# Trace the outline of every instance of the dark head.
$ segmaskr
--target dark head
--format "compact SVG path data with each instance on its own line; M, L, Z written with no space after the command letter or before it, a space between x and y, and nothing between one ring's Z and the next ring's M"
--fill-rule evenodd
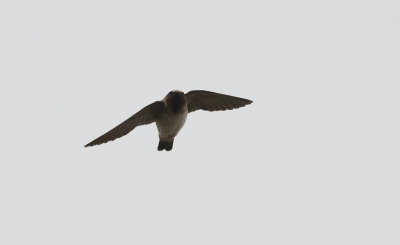
M174 112L176 112L183 108L185 105L186 107L186 99L185 95L182 91L176 90L172 90L174 91L169 92L165 98L166 99L164 99L166 103L168 108L169 108Z

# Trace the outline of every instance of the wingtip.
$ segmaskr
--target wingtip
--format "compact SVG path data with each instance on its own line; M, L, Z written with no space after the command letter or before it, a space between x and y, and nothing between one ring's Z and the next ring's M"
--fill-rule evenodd
M99 145L93 142L91 142L83 146L86 147L84 148L91 147L97 145Z
M100 141L99 143L98 139L95 140L89 143L84 146L85 148L89 147L98 146L96 145L101 145L110 141L111 141L113 140Z
M243 99L244 101L243 100L244 104L243 106L245 106L253 103L253 101L248 99Z

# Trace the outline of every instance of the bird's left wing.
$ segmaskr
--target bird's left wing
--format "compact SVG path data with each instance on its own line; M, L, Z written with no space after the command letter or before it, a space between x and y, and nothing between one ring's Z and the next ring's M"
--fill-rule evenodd
M230 110L245 106L252 103L252 101L247 99L237 97L203 90L194 90L187 93L186 96L188 107L188 112L192 112L197 110L216 111Z
M137 126L149 124L155 121L158 117L164 108L164 102L160 101L157 101L145 107L141 110L120 124L103 135L94 140L86 145L85 147L103 144L121 137L127 134L131 131Z

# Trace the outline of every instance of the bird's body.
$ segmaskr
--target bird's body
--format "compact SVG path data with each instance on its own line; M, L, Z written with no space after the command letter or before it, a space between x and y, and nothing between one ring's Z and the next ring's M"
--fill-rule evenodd
M178 133L184 125L187 119L188 111L186 100L179 102L179 100L176 104L178 108L174 108L166 107L164 111L160 115L156 121L156 125L158 130L160 141L161 146L163 142L166 144L172 144L174 139ZM168 103L165 98L164 103ZM160 151L162 147L159 146Z
M163 100L155 102L147 106L108 132L86 145L84 147L102 144L123 136L130 132L137 126L143 125L155 122L157 127L160 141L158 146L158 150L172 150L174 139L185 124L188 113L201 109L209 111L229 110L241 107L251 103L253 101L237 97L200 90L191 91L185 94L181 91L175 90L168 93L168 94Z

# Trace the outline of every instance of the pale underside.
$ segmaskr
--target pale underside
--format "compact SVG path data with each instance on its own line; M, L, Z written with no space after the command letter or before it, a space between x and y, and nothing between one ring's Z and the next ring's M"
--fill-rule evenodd
M161 116L157 121L156 119L157 130L158 128L159 137L162 141L166 141L171 142L185 124L188 113L188 111L186 105L183 109L175 113L171 111L168 110L164 113Z

